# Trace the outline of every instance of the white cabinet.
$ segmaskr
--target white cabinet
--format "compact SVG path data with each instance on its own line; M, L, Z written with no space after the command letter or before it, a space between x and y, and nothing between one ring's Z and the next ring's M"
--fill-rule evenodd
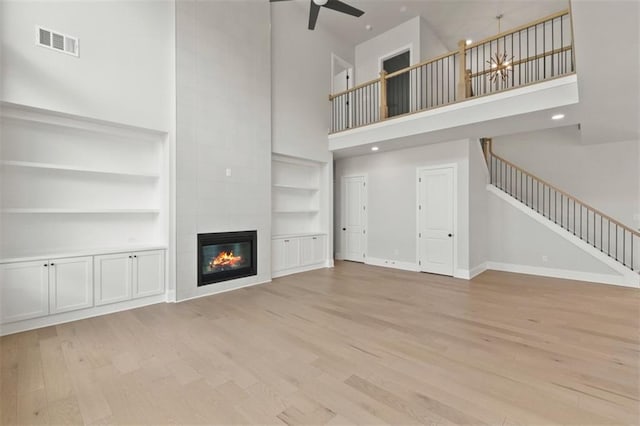
M272 239L272 270L275 276L281 276L290 273L300 272L304 268L308 269L309 266L318 266L324 264L326 258L325 249L325 235L305 235L303 236L297 236L281 237Z
M160 250L152 251L138 252L133 254L133 298L143 297L160 294L164 292L164 251Z
M120 253L116 254L103 255L94 257L94 273L95 301L97 306L112 303L129 300L131 298L132 282L132 253Z
M35 261L31 262L20 262L0 265L0 296L1 306L0 319L2 323L6 323L39 317L48 315L49 311L48 261Z
M64 312L86 308L93 306L93 289L92 256L51 260L49 264L49 305L51 314Z
M323 262L325 258L325 237L321 235L309 236L300 238L301 250L301 265L310 265Z
M8 323L92 307L93 303L92 256L66 258L28 262L9 263L0 265L0 277L1 307L0 319L2 323Z
M137 298L160 294L164 291L164 250L146 251L95 256L94 260L95 270L95 291L96 305L102 305L124 301Z

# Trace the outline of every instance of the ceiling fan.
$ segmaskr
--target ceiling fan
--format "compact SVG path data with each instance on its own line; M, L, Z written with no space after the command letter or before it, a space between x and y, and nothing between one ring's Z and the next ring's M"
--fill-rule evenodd
M325 7L339 12L347 14L352 16L359 17L363 15L364 11L360 10L345 3L339 0L310 0L309 26L308 26L309 30L314 30L315 28L319 13L321 7ZM270 0L270 2L289 1L287 0Z

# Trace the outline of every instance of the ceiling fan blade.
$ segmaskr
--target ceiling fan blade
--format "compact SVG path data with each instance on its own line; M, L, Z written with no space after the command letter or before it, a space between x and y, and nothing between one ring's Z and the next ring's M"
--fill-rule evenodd
M363 15L364 11L360 10L345 3L339 0L328 0L324 7L340 12L354 16L359 17Z
M268 0L271 2L277 2L286 1L290 1L288 0Z
M310 30L314 30L315 28L319 13L320 9L320 5L319 7L313 0L310 0L310 5L309 22L308 29Z

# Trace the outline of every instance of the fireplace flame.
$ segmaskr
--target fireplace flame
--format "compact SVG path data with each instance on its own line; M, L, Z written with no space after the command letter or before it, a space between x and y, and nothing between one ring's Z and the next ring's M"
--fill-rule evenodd
M242 256L235 256L233 251L221 251L216 257L211 260L209 265L211 269L229 266L234 266L238 263L242 261Z

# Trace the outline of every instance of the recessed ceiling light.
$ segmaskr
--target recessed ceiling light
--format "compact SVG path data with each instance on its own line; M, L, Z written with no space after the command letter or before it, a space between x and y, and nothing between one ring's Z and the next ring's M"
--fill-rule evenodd
M467 39L465 42L467 46L473 43L473 40L471 39Z
M365 24L365 28L367 31L371 31L372 29L372 25L368 24L366 26Z
M400 9L400 11L404 13L405 12L407 11L407 6L402 6Z
M552 120L560 120L564 118L566 116L563 114L557 114L552 116Z
M374 152L379 150L379 147L375 146L371 148L371 151L375 151Z

